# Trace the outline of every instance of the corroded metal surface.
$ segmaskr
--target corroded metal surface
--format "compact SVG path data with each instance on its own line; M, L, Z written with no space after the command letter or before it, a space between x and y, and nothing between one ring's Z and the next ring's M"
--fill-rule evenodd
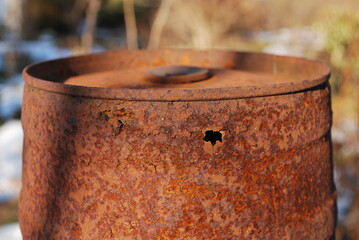
M264 90L258 84L253 97L247 98L249 90L244 87L236 89L236 96L229 96L225 90L235 93L234 89L202 89L164 88L134 89L86 88L38 80L33 77L48 79L44 71L40 75L33 74L36 68L26 70L35 77L25 74L24 103L22 117L25 135L24 145L23 186L20 198L20 224L24 239L233 239L332 239L335 225L335 191L332 174L330 129L331 123L330 93L327 81L328 75L320 74L303 82L300 74L291 79L299 79L298 83L287 83L285 87L279 86L281 93L272 84ZM175 57L187 58L189 51L172 51ZM86 63L76 63L78 74L84 75ZM146 55L141 59L141 52L137 52L137 62L146 61ZM314 74L321 64L313 63L317 67L307 68ZM285 91L291 84L296 92ZM237 59L242 65L248 59ZM221 68L210 64L204 67ZM262 91L268 91L265 96L259 95ZM118 98L112 96L115 92L120 93ZM66 81L54 77L50 80ZM248 62L254 72L256 68ZM41 82L46 86L41 89ZM306 71L300 66L300 71Z
M163 101L208 100L236 99L237 98L265 96L300 91L317 86L327 81L329 70L327 66L318 62L309 61L304 59L255 53L247 53L224 51L161 50L160 50L158 51L127 51L109 52L102 54L89 55L46 62L29 67L24 72L24 77L27 84L48 91L77 96L112 99ZM186 65L208 68L213 70L213 77L207 81L201 81L196 83L168 85L166 86L150 85L142 79L145 71L155 66ZM38 79L50 80L44 82ZM60 84L64 81L68 84Z

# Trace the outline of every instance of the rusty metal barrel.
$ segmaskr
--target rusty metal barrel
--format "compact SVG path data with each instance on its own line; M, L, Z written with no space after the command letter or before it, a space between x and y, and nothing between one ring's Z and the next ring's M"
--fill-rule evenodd
M145 239L189 239L193 240L238 239L334 239L335 217L335 191L331 151L331 111L329 79L329 69L325 64L304 59L266 54L223 51L156 50L152 51L115 51L44 62L27 67L23 72L25 83L22 117L24 131L23 182L20 198L19 220L24 240L77 239Z

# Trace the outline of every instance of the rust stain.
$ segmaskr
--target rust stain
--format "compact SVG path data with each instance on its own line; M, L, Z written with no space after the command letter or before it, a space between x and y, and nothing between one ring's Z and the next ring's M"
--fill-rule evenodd
M189 239L193 240L248 239L333 239L335 226L335 190L333 179L330 130L331 122L330 93L327 68L318 63L296 58L276 57L276 76L265 77L273 71L273 55L212 51L163 50L158 52L144 51L106 53L44 63L26 69L22 120L25 133L23 159L23 185L20 196L19 220L24 240L42 239ZM119 69L147 69L159 64L174 65L180 63L189 63L215 70L216 76L201 82L173 86L125 85L138 81L136 73L115 78L122 87L90 87L61 84L69 78L79 75L86 84L86 75L92 85L102 81L98 74L93 78L93 72L115 72ZM113 79L103 80L109 84ZM282 81L288 75L288 82Z

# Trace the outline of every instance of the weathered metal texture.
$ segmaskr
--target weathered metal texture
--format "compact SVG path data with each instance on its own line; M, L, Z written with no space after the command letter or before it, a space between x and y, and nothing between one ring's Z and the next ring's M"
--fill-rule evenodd
M108 62L99 62L98 69L93 69L103 54L83 57L36 65L24 71L25 83L22 118L25 135L23 159L23 186L21 190L19 220L24 239L214 239L334 239L335 215L335 188L333 183L330 133L331 119L330 92L328 84L328 70L322 64L294 58L278 57L283 62L293 64L286 69L280 65L281 71L289 76L297 72L296 82L265 86L211 89L161 88L119 89L79 87L37 79L65 81L71 71L82 75L87 71L99 71ZM151 52L151 59L147 51L106 53L113 57L108 65L118 60L125 67L131 67L128 62L147 67L170 64L185 64L175 58L187 59L192 65L225 68L226 55L237 55L238 66L234 63L229 67L261 73L274 57L270 55L225 52L167 51ZM217 56L217 63L209 63L204 55ZM57 68L42 68L58 64ZM205 136L216 131L217 135Z

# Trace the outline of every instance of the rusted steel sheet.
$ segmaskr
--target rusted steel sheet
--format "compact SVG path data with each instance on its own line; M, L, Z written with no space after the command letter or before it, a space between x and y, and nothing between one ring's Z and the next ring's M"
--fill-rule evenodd
M22 119L25 134L23 160L23 185L20 197L20 224L24 239L248 239L333 239L335 223L335 188L333 182L330 133L331 121L330 93L327 68L322 64L301 59L258 54L211 51L202 52L192 51L167 50L155 52L140 51L105 53L35 65L24 70L25 86ZM214 79L186 85L168 86L137 85L135 76L143 76L143 69L161 65L178 65L183 64L211 68ZM257 76L258 82L248 80L229 87L210 88L237 70L243 71L244 76ZM112 74L122 67L126 71L136 66L142 68L131 75L119 75L117 80ZM87 75L90 84L103 84L103 88L85 87L86 83L82 78L88 71L96 75ZM275 85L266 74L283 78ZM123 86L107 86L111 81L121 85L123 78ZM71 81L67 85L50 81ZM277 64L273 70L274 58Z

